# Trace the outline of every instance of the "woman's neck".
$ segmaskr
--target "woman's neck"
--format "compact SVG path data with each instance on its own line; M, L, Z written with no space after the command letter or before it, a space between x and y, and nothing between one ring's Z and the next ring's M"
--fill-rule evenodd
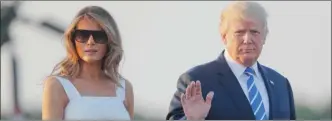
M103 65L100 63L90 63L82 62L81 65L82 63L80 75L79 77L89 80L102 80L102 79L104 75L104 71L103 73L101 66Z

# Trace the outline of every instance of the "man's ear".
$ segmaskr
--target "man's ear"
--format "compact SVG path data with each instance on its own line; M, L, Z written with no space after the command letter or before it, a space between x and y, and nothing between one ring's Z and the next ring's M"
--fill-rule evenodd
M263 38L263 45L264 45L266 41L267 36L266 34Z
M268 30L263 34L265 34L263 38L263 46L265 44L269 31Z
M223 34L221 34L221 39L224 45L227 45L226 34L221 33Z

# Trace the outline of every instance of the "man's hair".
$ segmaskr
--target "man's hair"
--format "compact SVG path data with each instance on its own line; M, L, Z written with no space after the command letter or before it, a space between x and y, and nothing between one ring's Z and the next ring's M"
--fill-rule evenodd
M221 34L226 34L228 29L229 23L231 21L235 19L241 19L239 20L246 18L252 18L262 22L264 28L264 32L265 36L268 34L269 30L268 31L267 19L268 15L266 11L260 4L256 2L243 1L239 1L231 4L224 9L221 14L220 21L220 28Z

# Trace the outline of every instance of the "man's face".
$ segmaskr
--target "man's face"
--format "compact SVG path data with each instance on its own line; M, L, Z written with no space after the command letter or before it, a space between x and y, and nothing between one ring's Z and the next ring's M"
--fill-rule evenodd
M228 23L228 27L226 31L222 36L222 38L231 57L235 60L241 64L245 66L251 66L258 58L261 52L263 45L265 41L266 34L264 30L262 22L256 20L254 19L247 18L243 19L234 19L229 21Z

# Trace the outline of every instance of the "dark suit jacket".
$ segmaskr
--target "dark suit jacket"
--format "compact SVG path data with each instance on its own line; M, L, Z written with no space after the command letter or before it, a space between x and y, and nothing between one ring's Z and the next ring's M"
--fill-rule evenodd
M214 97L212 101L212 105L210 110L205 120L256 120L250 105L240 85L235 76L228 65L223 55L223 51L222 54L215 60L195 67L180 76L177 85L177 90L174 95L171 101L169 112L167 115L166 120L178 120L185 116L184 114L180 98L180 94L185 92L186 87L191 81L200 80L202 88L202 92L204 99L209 91L214 91ZM262 76L266 86L269 100L270 113L269 114L269 120L295 120L296 118L294 102L292 90L288 80L277 72L270 68L262 65L258 63L258 68Z

